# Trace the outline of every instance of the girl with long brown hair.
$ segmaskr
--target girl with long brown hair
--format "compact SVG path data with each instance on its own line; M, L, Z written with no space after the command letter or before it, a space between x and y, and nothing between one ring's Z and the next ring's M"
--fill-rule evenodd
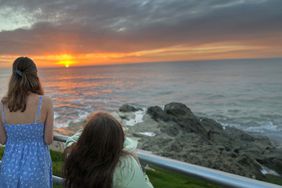
M81 187L86 188L151 188L153 187L148 178L143 172L137 158L125 148L125 135L121 124L113 117L109 113L99 112L91 116L88 120L83 131L76 144L73 145L71 151L66 160L64 165L63 174L65 178L65 188L79 188Z
M42 94L44 94L37 72L37 68L35 64L30 58L24 57L19 57L14 61L7 94L1 101L0 110L1 114L0 119L0 143L5 144L5 148L1 166L0 167L0 187L15 188L26 188L35 187L48 188L52 187L52 175L51 160L48 145L52 143L53 137L53 107L50 99Z

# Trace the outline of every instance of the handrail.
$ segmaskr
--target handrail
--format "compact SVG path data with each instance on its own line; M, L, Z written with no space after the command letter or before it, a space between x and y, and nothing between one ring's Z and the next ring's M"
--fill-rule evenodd
M240 188L282 188L282 186L261 181L241 176L209 168L183 162L168 158L155 155L147 151L141 150L137 150L138 158L139 156L140 161L149 164L165 169L174 171L188 176L192 176L198 178L220 185L225 187ZM53 175L53 182L57 184L63 184L64 179L60 177ZM65 142L68 137L64 136L54 136L54 140L60 142ZM1 160L0 163L1 166Z
M147 151L141 150L137 150L138 158L139 156L140 161L149 164L165 169L174 171L188 176L192 176L198 178L226 187L243 188L282 188L282 186L261 181L241 176L209 168L183 162L168 158L155 155ZM65 142L68 137L64 136L55 136L54 141ZM59 181L63 182L63 179L59 179L56 177Z

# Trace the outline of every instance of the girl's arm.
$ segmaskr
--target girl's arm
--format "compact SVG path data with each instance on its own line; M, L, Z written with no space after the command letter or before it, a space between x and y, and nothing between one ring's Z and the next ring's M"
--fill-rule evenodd
M116 168L114 174L113 185L114 183L113 187L120 188L153 188L153 186L150 181L147 175L143 172L141 167L134 157L129 155L127 156L123 156L120 161L120 162Z
M73 135L68 137L65 143L65 148L67 148L71 146L77 142L82 133L83 129L81 129L78 131Z
M67 138L67 139L64 145L65 149L64 150L64 157L67 158L67 157L70 153L72 150L74 146L77 142L83 130L84 129L81 129L73 135Z
M46 97L44 97L47 111L47 117L46 115L45 125L44 140L46 144L50 145L53 141L53 130L54 118L54 114L52 102L50 98Z
M6 142L6 133L4 127L3 121L4 121L2 118L2 114L4 113L3 110L3 104L4 103L0 102L0 144L4 145Z
M2 116L1 114L0 116L0 144L4 145L6 142L6 134L3 123ZM1 109L0 111L2 111Z

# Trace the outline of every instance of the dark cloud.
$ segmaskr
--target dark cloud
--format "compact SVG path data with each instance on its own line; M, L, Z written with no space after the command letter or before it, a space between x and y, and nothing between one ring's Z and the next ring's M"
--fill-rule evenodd
M124 0L120 1L114 0L83 0L79 1L71 0L21 0L17 1L11 0L0 0L1 8L7 7L12 8L16 12L20 10L21 15L27 13L31 14L33 23L30 28L18 29L10 31L4 31L0 32L0 54L17 54L21 53L36 54L67 52L87 53L98 52L129 52L169 47L177 45L194 46L204 44L224 42L239 42L243 44L274 46L281 47L282 41L282 0L211 0L207 1L189 0Z

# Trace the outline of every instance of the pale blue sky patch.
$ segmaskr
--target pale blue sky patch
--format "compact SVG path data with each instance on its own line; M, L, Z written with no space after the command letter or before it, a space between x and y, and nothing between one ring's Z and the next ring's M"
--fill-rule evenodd
M25 8L27 7L20 6L16 7L8 6L1 6L0 9L0 32L3 31L12 31L18 29L29 29L35 24L41 22L47 22L54 23L59 22L62 18L61 14L57 13L49 14L44 13L41 8L37 8L32 10Z
M17 29L22 28L30 28L33 23L34 25L35 21L32 17L32 14L28 13L24 13L24 9L20 9L16 10L10 7L4 7L0 8L0 32L3 31L8 31Z

